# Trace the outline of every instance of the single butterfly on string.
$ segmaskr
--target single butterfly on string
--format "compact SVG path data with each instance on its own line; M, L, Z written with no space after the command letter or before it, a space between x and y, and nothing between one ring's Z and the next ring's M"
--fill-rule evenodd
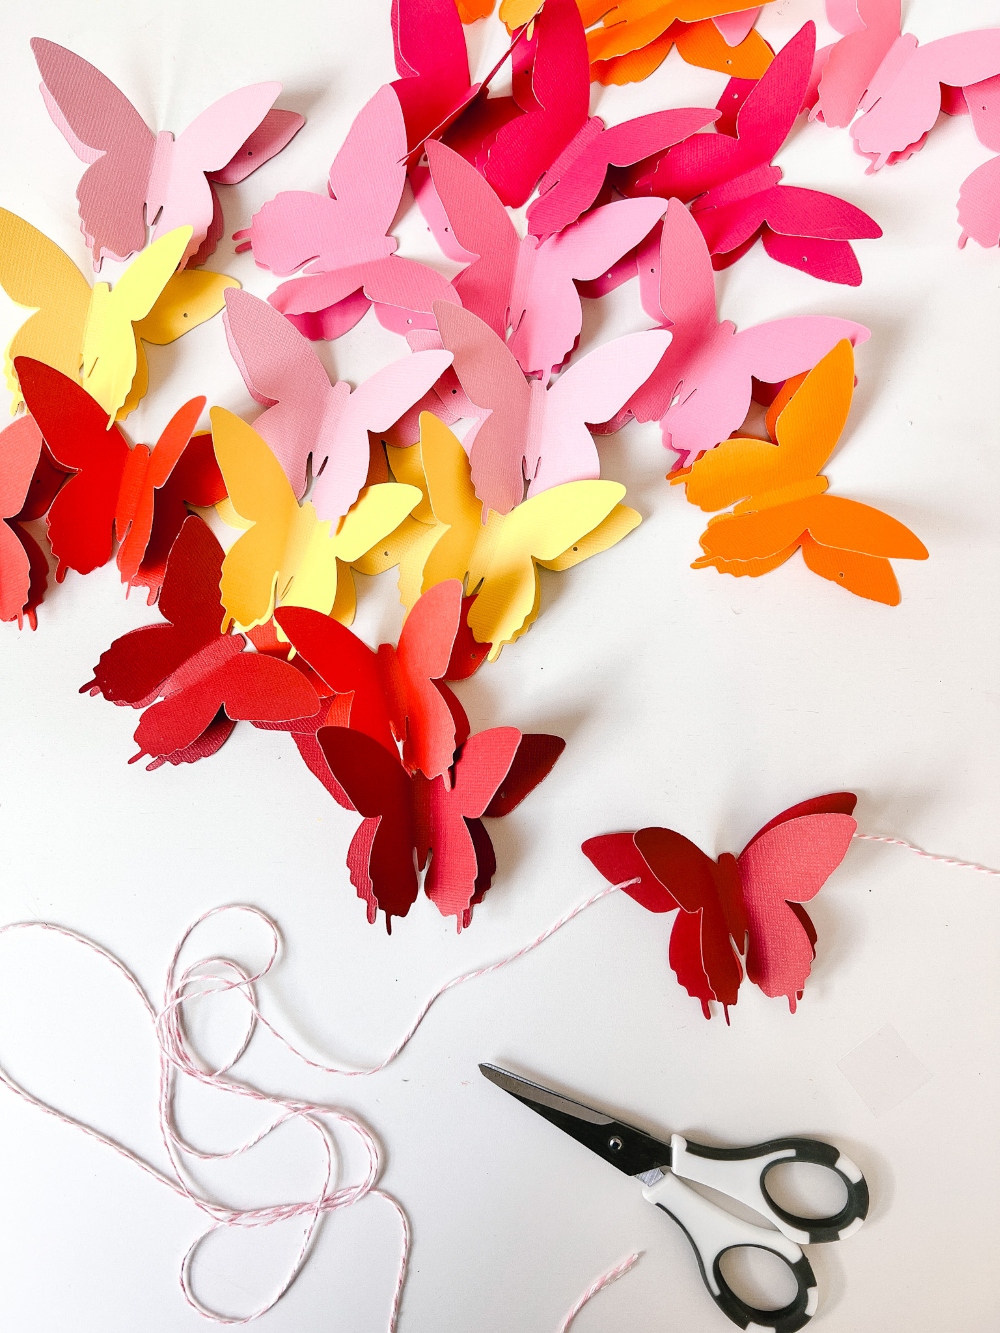
M676 197L689 204L708 245L715 269L727 268L745 254L760 238L767 253L779 262L828 281L857 286L863 277L850 240L881 237L881 229L866 213L841 199L818 191L782 184L782 171L772 160L786 141L807 94L815 50L815 24L809 22L783 47L761 79L749 90L737 80L731 82L717 105L723 114L714 133L697 134L668 150L651 168L646 164L635 168L623 189L626 193Z
M268 300L311 339L334 339L353 328L372 305L382 325L401 334L414 327L433 327L432 302L459 300L452 286L435 269L397 255L397 239L389 233L398 210L406 178L406 126L394 87L383 86L358 113L330 168L327 197L302 190L283 191L254 214L250 226L233 234L241 250L252 250L256 265L283 276L303 269L303 275L280 285Z
M172 416L154 448L141 443L131 447L118 425L108 426L105 410L76 381L40 361L18 357L15 366L27 405L54 463L68 477L47 511L47 533L57 563L56 578L61 583L69 569L84 575L108 563L118 540L117 564L125 587L146 587L150 604L156 600L164 575L167 557L191 506L212 506L222 501L227 493L207 433L194 434L206 401L204 397L193 398Z
M123 418L135 408L148 389L148 367L141 341L166 345L222 310L225 288L239 285L226 275L200 270L175 271L191 235L191 228L184 225L160 237L135 258L113 286L103 281L91 285L72 260L45 235L13 213L0 208L0 284L15 303L33 310L8 343L5 353L5 371L15 410L23 398L12 363L18 357L29 357L48 364L81 383L104 410L106 421Z
M743 426L757 385L777 386L810 369L843 338L856 346L871 337L868 328L848 320L818 316L802 316L763 323L738 332L732 321L717 321L714 274L708 247L693 215L675 198L669 204L660 235L652 234L638 251L639 294L646 313L672 334L672 340L653 372L611 421L594 428L599 434L619 429L628 419L659 421L664 446L679 453L677 467L683 467Z
M854 355L850 341L840 341L807 376L789 379L767 413L768 430L775 442L736 436L704 454L693 465L670 474L672 484L684 484L688 500L707 512L734 506L729 513L712 518L699 540L705 554L693 563L693 568L716 567L720 572L757 577L782 565L799 549L811 571L859 596L894 606L900 602L900 590L890 559L927 559L927 548L909 529L891 516L857 501L827 494L828 480L820 471L834 450L847 421L854 389Z
M642 522L638 513L622 502L626 487L612 481L586 480L564 483L525 499L505 514L492 509L484 523L484 507L472 487L468 455L454 434L430 412L421 415L419 443L404 449L389 448L389 464L397 480L420 488L425 498L390 536L354 565L360 572L374 574L398 564L401 600L408 608L443 582L455 580L468 591L464 616L473 642L494 661L504 646L527 632L541 610L541 588L537 566L561 572L614 545Z
M294 665L268 654L250 651L246 636L221 632L224 613L219 594L223 549L202 519L193 514L186 519L169 555L158 606L165 623L139 628L115 640L101 656L92 678L80 691L101 695L114 704L145 710L134 734L140 751L129 762L150 756L149 768L194 762L217 752L231 734L237 721L278 724L284 729L312 734L329 719L331 698L321 698L304 663Z
M590 838L581 849L610 883L638 880L623 891L653 913L678 912L670 934L669 963L679 982L701 1005L705 1018L711 1018L711 1002L720 1002L729 1021L728 1009L736 1004L744 975L770 997L784 996L794 1014L816 955L817 932L803 905L814 898L844 858L857 827L853 815L857 797L845 792L813 798L782 812L759 831L737 857L725 852L715 861L682 834L659 826Z
M225 231L216 183L237 184L281 151L305 123L302 115L272 107L282 87L274 82L252 85L226 95L203 112L176 139L170 131L152 132L131 102L106 76L78 55L50 41L34 37L30 43L42 78L41 92L53 121L78 157L88 165L76 189L82 229L98 270L106 256L121 262L145 248L148 223L154 240L183 225L192 229L179 263L200 266L214 251Z

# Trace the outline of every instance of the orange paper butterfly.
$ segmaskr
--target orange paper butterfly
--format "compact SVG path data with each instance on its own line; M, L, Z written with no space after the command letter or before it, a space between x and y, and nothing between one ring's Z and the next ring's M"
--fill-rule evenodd
M819 472L832 454L847 420L854 389L854 358L852 345L844 339L802 380L788 383L768 414L768 429L777 443L735 436L705 454L690 467L670 475L671 484L685 484L688 500L707 512L734 506L730 512L711 519L699 541L705 553L691 567L715 566L720 572L756 577L780 566L799 548L810 570L860 596L889 605L898 605L901 593L889 559L925 559L929 553L921 541L903 524L883 512L853 500L827 494L828 479Z

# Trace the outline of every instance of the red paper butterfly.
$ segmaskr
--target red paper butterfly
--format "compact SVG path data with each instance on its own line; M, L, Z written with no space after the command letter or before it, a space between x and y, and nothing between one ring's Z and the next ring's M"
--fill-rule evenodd
M379 908L385 912L387 931L393 916L405 916L418 893L418 872L429 865L423 888L443 915L455 915L460 930L470 924L473 909L489 887L497 865L493 845L481 818L507 815L547 775L565 747L562 738L542 734L524 735L514 727L493 728L468 737L448 774L428 780L419 772L411 775L393 754L364 732L340 727L323 727L316 736L332 772L363 820L350 843L347 862L358 896L367 902L369 922L374 923Z
M226 490L207 434L191 438L206 398L194 398L176 412L154 448L141 444L131 448L117 424L107 427L107 413L80 385L59 371L31 358L17 357L15 364L28 409L39 427L57 466L72 474L57 496L48 515L49 540L58 563L55 579L61 582L69 568L85 574L107 563L113 551L113 534L120 543L117 562L124 584L148 587L150 603L156 600L170 549L188 512L186 505L212 506L225 498Z
M134 734L140 749L130 762L149 754L153 760L146 768L192 762L216 752L230 735L237 721L276 723L315 718L314 729L326 721L327 709L302 669L264 653L246 651L246 636L219 632L224 617L218 589L224 552L206 524L196 516L187 517L170 553L158 607L167 623L139 628L119 638L100 657L93 680L80 688L117 704L146 709Z
M66 475L55 468L45 447L38 426L29 415L12 423L0 433L0 586L0 621L17 620L20 628L26 615L33 630L37 626L36 609L43 599L47 587L49 567L47 557L33 536L21 524L44 516Z
M725 852L715 862L680 833L656 827L592 838L581 849L611 883L639 879L624 890L648 910L661 913L680 909L670 936L669 959L673 971L692 997L699 999L706 1018L711 1016L709 1002L716 999L726 1010L736 1002L744 971L741 955L745 955L746 975L769 996L785 995L793 1013L815 957L816 931L802 904L813 898L843 859L857 827L852 815L857 797L843 792L813 798L784 811L758 832L737 857Z

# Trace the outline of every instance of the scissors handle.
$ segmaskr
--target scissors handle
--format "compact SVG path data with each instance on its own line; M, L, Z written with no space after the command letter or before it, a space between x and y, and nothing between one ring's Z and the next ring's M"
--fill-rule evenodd
M694 1143L675 1133L671 1140L671 1169L674 1174L715 1189L743 1203L771 1221L783 1235L800 1245L846 1239L862 1225L869 1209L869 1194L866 1181L857 1166L833 1146L821 1141L797 1137L782 1138L743 1148L722 1149ZM767 1188L767 1176L776 1166L792 1162L810 1163L832 1171L846 1187L847 1197L843 1208L836 1214L823 1218L800 1217L785 1210L773 1200Z
M668 1213L683 1229L694 1249L705 1285L720 1310L741 1329L771 1330L775 1333L795 1333L809 1321L817 1308L818 1296L813 1270L799 1246L778 1231L752 1225L732 1215L686 1185L670 1171L655 1184L643 1189L645 1198ZM796 1283L796 1294L791 1302L777 1310L758 1309L744 1301L728 1284L722 1272L721 1261L728 1250L747 1246L770 1251L786 1264Z

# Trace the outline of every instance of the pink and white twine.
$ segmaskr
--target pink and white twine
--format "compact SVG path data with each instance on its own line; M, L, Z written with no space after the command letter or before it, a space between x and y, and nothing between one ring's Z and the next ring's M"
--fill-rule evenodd
M245 1325L271 1310L287 1292L306 1263L321 1217L375 1196L389 1204L399 1219L401 1234L400 1256L388 1319L388 1333L395 1333L409 1256L410 1227L401 1203L377 1185L383 1168L380 1142L359 1117L331 1104L276 1097L234 1077L232 1072L261 1026L290 1053L314 1071L345 1077L367 1077L385 1070L405 1049L438 999L461 984L496 972L535 950L582 913L611 894L638 882L633 879L604 887L576 905L528 943L500 960L451 978L430 995L397 1045L377 1064L363 1068L324 1064L304 1054L261 1014L255 987L275 965L282 945L279 927L263 910L249 905L232 904L209 909L183 932L170 960L161 1008L157 1008L133 972L106 948L76 931L47 922L29 921L0 926L0 936L31 929L53 933L83 946L114 967L138 997L151 1022L159 1050L158 1124L171 1169L162 1170L110 1136L33 1095L0 1066L0 1083L27 1103L109 1148L174 1193L186 1199L208 1218L210 1223L184 1254L178 1276L186 1304L210 1321L227 1325ZM194 1290L192 1268L203 1241L219 1229L268 1227L297 1217L305 1222L301 1244L287 1276L273 1296L249 1314L228 1315L204 1304ZM226 1161L248 1152L284 1124L295 1119L313 1129L320 1147L321 1182L312 1199L252 1208L234 1208L207 1197L189 1180L184 1160ZM173 1108L180 1074L208 1087L274 1108L276 1115L265 1128L226 1152L205 1151L184 1140L177 1127ZM254 973L226 957L211 956L181 968L181 954L195 930L207 920L226 913L244 913L264 925L270 944L266 962ZM239 994L249 1010L244 1032L234 1056L218 1067L208 1066L191 1045L184 1022L184 1005L226 994ZM328 1127L336 1124L354 1135L363 1149L366 1166L361 1180L336 1188L336 1162ZM559 1333L567 1333L576 1316L593 1297L631 1269L640 1256L636 1252L601 1275L583 1293L562 1322ZM923 859L996 877L1000 871L980 864L929 853L902 839L858 833L855 838L907 849Z

